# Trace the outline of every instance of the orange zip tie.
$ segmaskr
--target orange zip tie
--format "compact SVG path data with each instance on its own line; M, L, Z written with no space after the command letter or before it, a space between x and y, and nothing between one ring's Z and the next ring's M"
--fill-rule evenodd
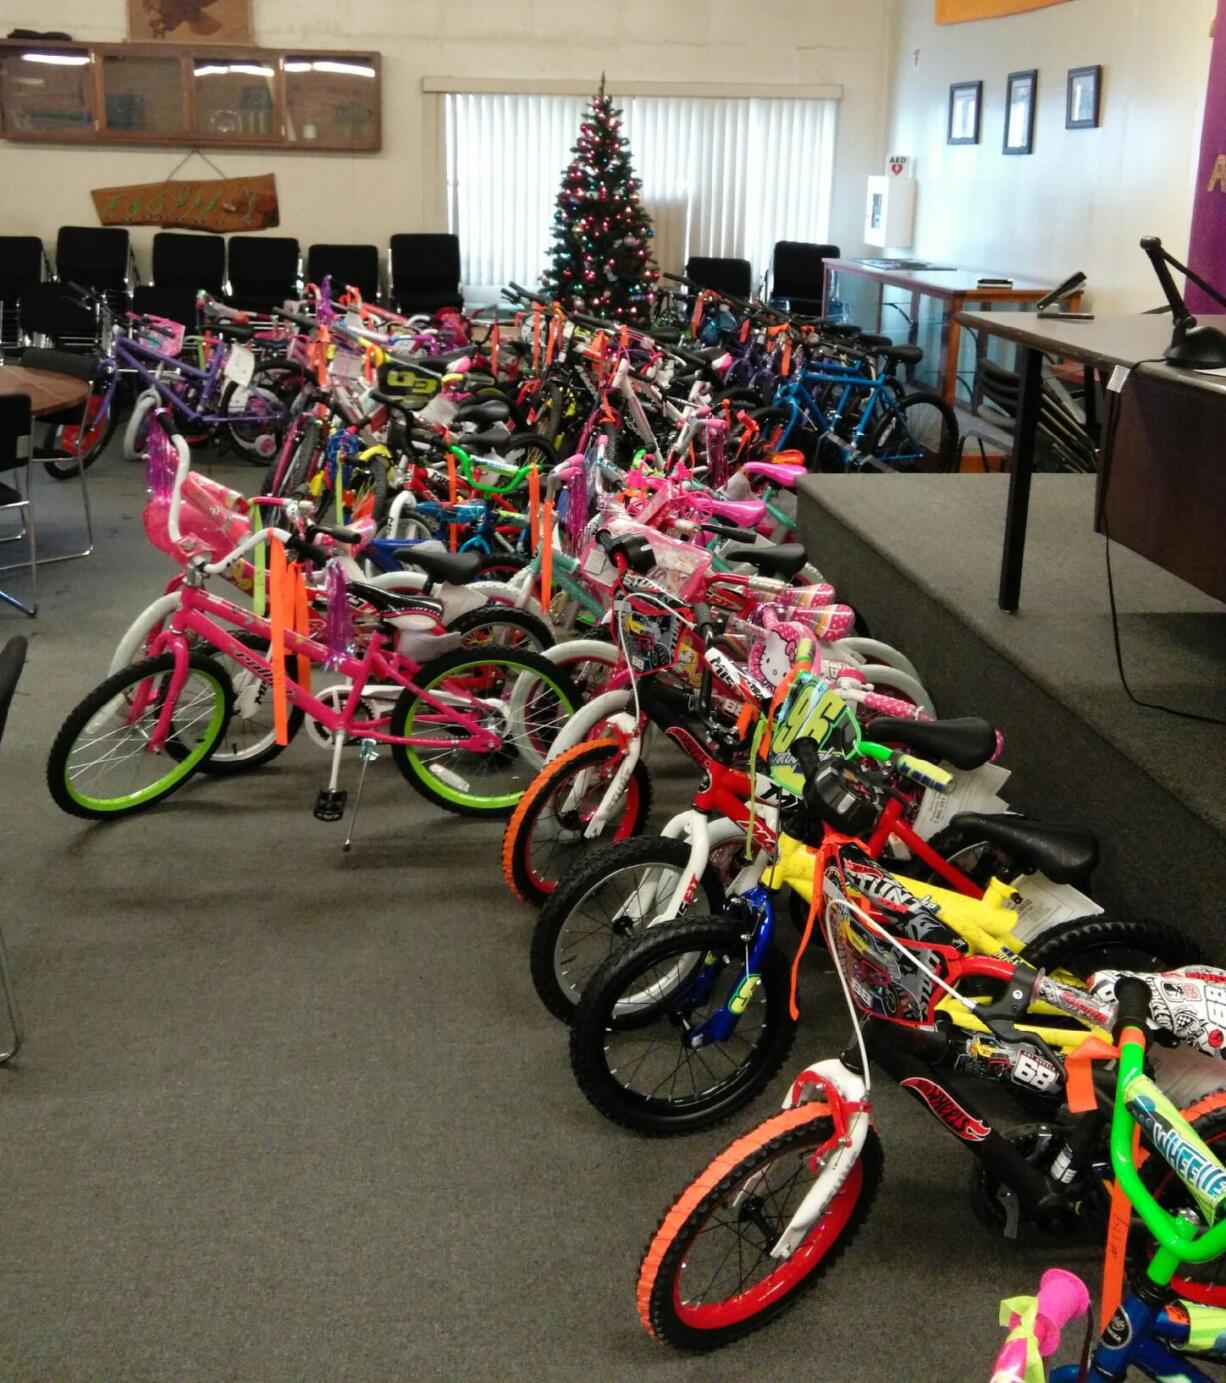
M270 660L272 671L272 686L275 734L277 743L282 746L289 744L288 725L287 683L285 663L285 590L287 582L286 552L281 540L274 538L270 541L269 562L269 592Z
M696 299L695 306L690 325L691 335L696 337L701 323L703 312L708 296L707 290L701 289Z
M489 339L491 366L491 372L494 378L498 379L500 344L500 323L495 320Z
M542 607L546 612L550 608L552 595L553 546L552 542L553 532L554 506L552 499L547 499L544 503L542 513L542 527L540 552L541 558L540 574L542 597Z
M295 615L295 631L302 640L308 640L310 635L310 620L308 592L305 572L301 564L295 563L291 569L294 575ZM297 657L297 681L308 694L311 689L312 663L308 654L300 648Z
M1131 1202L1117 1179L1112 1185L1100 1306L1100 1319L1103 1330L1114 1315L1122 1299L1125 1270L1127 1243L1132 1213ZM1140 1145L1140 1127L1134 1125L1132 1141L1132 1161L1136 1166Z
M530 550L534 553L540 551L540 477L538 471L535 467L530 471L528 484L529 498L529 524Z
M535 372L539 372L541 351L541 334L543 309L537 304L533 309L533 367Z

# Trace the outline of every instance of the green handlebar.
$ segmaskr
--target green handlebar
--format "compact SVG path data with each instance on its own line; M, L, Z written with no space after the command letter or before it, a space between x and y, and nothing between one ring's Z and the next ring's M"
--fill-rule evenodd
M1178 1263L1205 1263L1226 1253L1226 1219L1199 1235L1191 1223L1164 1210L1146 1187L1132 1160L1132 1140L1136 1122L1127 1102L1151 1101L1156 1088L1144 1076L1145 1037L1139 1030L1129 1027L1121 1035L1117 1090L1110 1135L1111 1162L1117 1178L1138 1214L1165 1253L1159 1252L1150 1268L1150 1277L1162 1285L1169 1282ZM1179 1113L1162 1096L1156 1109L1163 1146L1159 1150L1202 1206L1209 1201L1208 1214L1226 1195L1226 1172Z
M529 477L536 464L531 462L519 467L498 458L476 458L455 443L447 448L456 459L467 483L474 489L490 495L505 496L527 485ZM473 470L478 466L504 473L502 480L492 482L479 480Z

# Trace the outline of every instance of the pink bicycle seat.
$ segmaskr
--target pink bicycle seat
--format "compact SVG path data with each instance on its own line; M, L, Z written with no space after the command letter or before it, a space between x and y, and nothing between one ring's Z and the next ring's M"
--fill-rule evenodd
M787 489L793 489L797 480L806 473L806 466L799 464L751 461L746 463L741 470L748 476L756 476Z
M745 528L756 528L764 519L766 512L766 505L759 501L730 501L712 499L710 503L710 516L721 519L730 524Z

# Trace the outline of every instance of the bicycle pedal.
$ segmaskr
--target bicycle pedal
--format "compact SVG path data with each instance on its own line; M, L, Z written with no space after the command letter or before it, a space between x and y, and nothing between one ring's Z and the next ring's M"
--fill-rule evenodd
M341 820L344 814L347 797L347 790L339 789L334 791L324 788L319 791L313 813L316 819L325 822L336 822Z

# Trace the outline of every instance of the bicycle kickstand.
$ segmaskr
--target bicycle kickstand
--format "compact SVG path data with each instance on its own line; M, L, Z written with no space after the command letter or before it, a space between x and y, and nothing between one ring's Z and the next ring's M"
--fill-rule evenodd
M354 811L351 815L348 833L342 850L346 852L350 850L358 816L364 783L368 766L379 757L376 740L365 738L360 741L359 752L361 763L360 775L355 797Z

